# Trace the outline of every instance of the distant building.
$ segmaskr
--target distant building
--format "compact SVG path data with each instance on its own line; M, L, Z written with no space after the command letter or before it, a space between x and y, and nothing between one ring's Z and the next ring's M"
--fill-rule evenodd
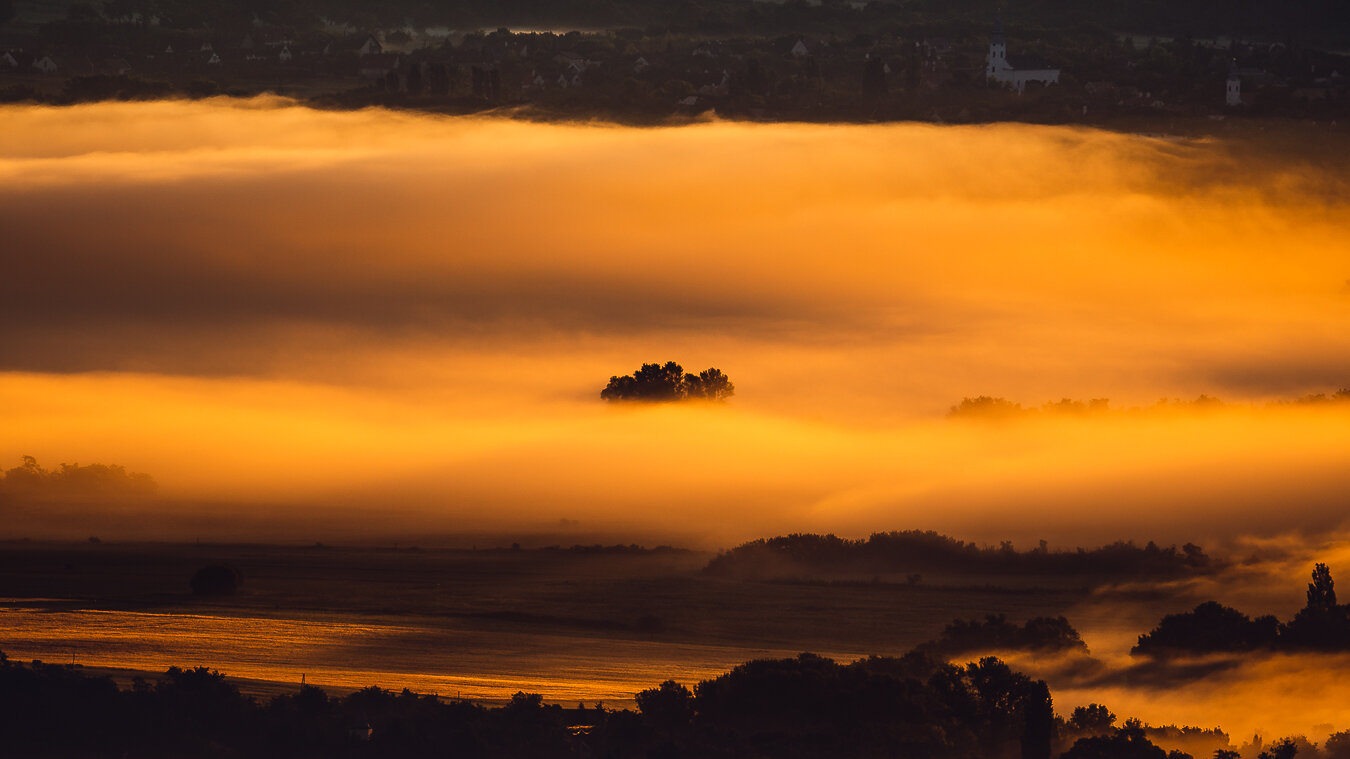
M1236 61L1233 61L1230 65L1226 83L1226 105L1230 107L1243 105L1241 90L1241 80Z
M358 55L365 56L379 55L383 53L383 47L379 41L372 35L367 34L364 38L358 48Z
M1034 82L1047 86L1058 83L1061 69L1045 67L1016 67L1007 58L1007 47L1000 13L996 21L995 30L991 37L987 60L986 77L987 81L993 81L1012 88L1020 93L1024 91L1026 84Z
M795 57L819 56L825 53L829 46L823 41L814 39L798 38L790 50L790 54Z

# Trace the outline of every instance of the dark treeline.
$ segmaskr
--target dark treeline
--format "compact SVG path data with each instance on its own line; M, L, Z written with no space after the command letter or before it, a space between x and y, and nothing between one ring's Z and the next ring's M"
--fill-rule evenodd
M1165 616L1156 628L1140 637L1132 653L1139 655L1161 656L1258 651L1345 651L1350 650L1350 605L1338 604L1330 571L1326 564L1317 563L1307 590L1307 604L1286 624L1270 614L1253 619L1239 611L1212 601L1201 604L1190 612Z
M1123 541L1090 550L1051 551L1043 540L1035 550L1018 551L1007 540L997 547L976 545L931 531L910 530L875 533L865 540L844 539L831 534L796 534L756 540L717 555L703 570L712 575L762 578L811 576L836 573L917 573L937 571L961 574L996 573L1006 575L1108 576L1123 575L1157 577L1183 576L1207 571L1218 566L1197 544L1163 548L1150 541L1144 548ZM911 581L917 582L922 577L910 574Z
M7 496L38 497L64 497L93 494L142 496L152 494L157 489L154 481L148 474L131 472L118 465L91 464L87 465L62 463L58 469L50 470L43 468L33 456L23 456L20 465L0 472L0 502Z
M1110 408L1109 399L1099 398L1084 400L1065 398L1058 401L1047 401L1038 407L1029 406L998 396L965 397L959 404L949 407L948 416L952 418L1008 418L1038 415L1061 415L1082 416L1121 413L1139 414L1153 411L1200 410L1220 408L1231 405L1215 397L1202 394L1192 400L1162 399L1150 407L1118 410ZM1343 388L1334 392L1309 394L1288 400L1271 402L1270 407L1334 404L1350 404L1350 388Z
M1039 617L1027 620L1021 627L1011 622L1001 615L987 615L983 621L958 619L946 626L938 638L920 645L918 650L938 657L945 658L976 651L1014 650L1047 653L1075 652L1088 653L1088 648L1078 632L1065 617Z
M790 659L750 661L691 690L671 680L636 695L638 711L545 705L539 695L519 693L500 709L371 687L336 699L310 685L264 702L242 695L223 675L205 668L171 669L154 684L141 680L122 691L107 677L86 677L75 667L44 664L21 665L0 659L0 732L13 755L35 757L321 757L734 757L937 757L995 759L1047 759L1068 750L1068 756L1125 756L1077 751L1073 742L1110 739L1121 733L1134 748L1153 747L1134 723L1118 729L1102 723L1104 708L1080 709L1067 721L1055 715L1048 687L989 657L966 665L946 664L916 652L899 658L869 658L844 665L809 653Z

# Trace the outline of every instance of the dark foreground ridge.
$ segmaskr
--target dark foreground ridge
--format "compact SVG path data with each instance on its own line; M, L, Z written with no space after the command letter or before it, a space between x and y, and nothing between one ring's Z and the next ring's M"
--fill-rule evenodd
M140 678L123 691L108 677L86 677L75 665L17 664L0 657L0 725L6 749L24 757L400 757L738 757L892 757L974 759L1124 758L1185 759L1193 755L1159 748L1149 739L1201 738L1225 751L1232 748L1225 733L1187 728L1148 728L1133 719L1116 728L1114 715L1103 706L1077 707L1067 719L1054 713L1049 687L990 657L964 665L947 664L916 652L897 658L872 657L844 665L809 653L788 659L751 661L690 689L671 680L635 695L638 711L544 705L541 695L519 693L499 709L404 691L396 693L373 686L338 698L310 685L263 702L245 696L221 674L204 667L169 670L153 684ZM1342 757L1350 743L1350 730L1327 740L1325 757ZM1259 755L1263 759L1294 756L1300 746L1286 739Z

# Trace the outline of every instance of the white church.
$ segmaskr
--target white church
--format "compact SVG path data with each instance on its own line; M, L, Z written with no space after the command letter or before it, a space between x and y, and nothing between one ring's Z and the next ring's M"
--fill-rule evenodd
M1241 92L1241 79L1237 65L1236 60L1233 60L1230 64L1226 82L1226 105L1230 107L1240 106L1244 103Z
M1015 66L1008 60L1006 43L1000 14L997 20L994 32L991 37L986 70L986 80L996 82L1014 89L1019 93L1023 92L1027 83L1035 82L1047 86L1059 83L1060 69L1044 68L1020 68Z

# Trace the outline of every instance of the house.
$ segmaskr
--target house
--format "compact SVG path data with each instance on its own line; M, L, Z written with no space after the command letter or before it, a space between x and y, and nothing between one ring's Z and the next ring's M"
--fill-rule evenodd
M293 56L288 46L283 46L278 56L278 60L283 63L286 63L292 60Z
M575 74L583 73L588 68L597 64L597 62L587 60L585 57L577 54L564 52L559 54L554 60Z
M1000 14L996 22L995 30L990 40L986 71L986 81L993 81L1022 93L1028 83L1037 83L1047 86L1059 83L1060 69L1041 64L1026 63L1022 66L1014 66L1007 56L1007 48Z
M644 57L638 57L632 67L632 72L636 74L640 73L651 66L650 62Z
M49 55L45 55L32 62L32 68L45 74L52 74L59 70L56 63Z
M363 57L370 56L374 56L383 54L383 46L373 35L367 34L357 49L358 54Z
M1241 89L1241 79L1236 61L1233 61L1230 65L1226 81L1226 92L1225 99L1226 105L1230 107L1239 106L1243 104Z
M828 46L825 42L817 40L808 40L804 38L799 38L790 50L790 54L795 57L802 57L820 55L828 51Z
M705 74L706 79L702 85L698 87L697 91L698 95L705 97L725 96L729 93L730 76L729 72L724 69L721 73L720 79L713 76L709 76Z

